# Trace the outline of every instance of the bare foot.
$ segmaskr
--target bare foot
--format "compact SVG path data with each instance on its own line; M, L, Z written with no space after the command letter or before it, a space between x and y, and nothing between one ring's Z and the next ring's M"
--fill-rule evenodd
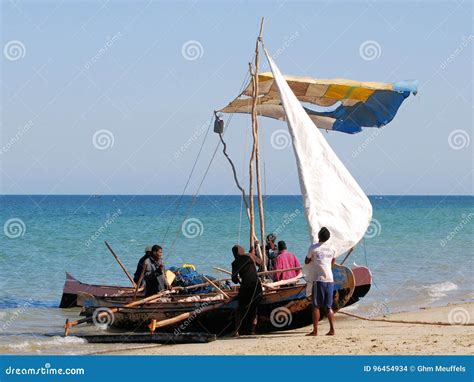
M311 333L306 334L306 336L317 336L317 332L313 331L309 332Z
M330 336L334 336L335 335L335 331L331 330L325 335Z

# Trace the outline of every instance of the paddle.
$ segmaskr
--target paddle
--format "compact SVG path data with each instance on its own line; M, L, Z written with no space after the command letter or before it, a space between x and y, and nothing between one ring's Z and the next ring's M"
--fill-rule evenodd
M125 273L132 284L132 285L135 289L136 285L131 275L128 271L124 265L115 253L107 241L104 241L105 244L120 266Z
M235 298L233 298L225 303L221 303L213 306L203 307L205 308L199 308L191 312L184 313L179 315L172 318L167 319L158 321L153 318L149 326L152 335L156 329L171 325L184 320L192 316L196 316L205 312L217 309L218 308L231 302Z

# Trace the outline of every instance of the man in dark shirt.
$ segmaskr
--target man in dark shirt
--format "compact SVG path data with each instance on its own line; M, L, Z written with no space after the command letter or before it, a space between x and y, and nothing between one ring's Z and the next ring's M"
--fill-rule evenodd
M145 281L145 295L148 296L153 295L161 291L167 289L171 289L166 278L165 269L162 259L162 247L158 245L154 245L152 248L151 256L144 261L145 273L144 279Z
M143 267L143 265L146 259L150 257L152 248L150 247L152 246L148 246L145 248L145 252L144 256L141 257L137 265L137 268L135 272L134 277L133 279L135 283L139 283L138 282L142 273Z
M259 279L256 268L257 265L262 265L262 260L256 256L253 248L249 253L245 253L244 248L236 244L232 249L233 254L235 259L232 263L232 281L240 284L239 292L237 297L238 303L238 310L236 316L236 324L235 335L253 333L254 335L257 323L257 308L263 296L262 286Z

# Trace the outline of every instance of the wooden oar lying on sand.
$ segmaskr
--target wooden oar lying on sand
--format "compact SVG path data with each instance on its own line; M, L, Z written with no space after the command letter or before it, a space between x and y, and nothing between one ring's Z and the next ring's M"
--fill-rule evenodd
M219 308L231 302L235 297L227 301L213 306L209 306L202 308L201 307L191 312L184 313L171 318L159 321L152 319L148 327L150 328L152 335L156 329L168 326L185 320L191 317L194 317L205 312L211 311Z
M112 313L112 314L118 312L123 309L141 305L148 302L152 302L157 299L163 296L167 291L162 291L154 295L135 301L129 303L119 308L112 308L102 312L97 315L96 320L100 320L100 319L105 317ZM64 327L65 331L63 336L68 336L69 332L69 329L83 323L91 322L93 318L91 317L86 317L76 321L70 322L67 318Z

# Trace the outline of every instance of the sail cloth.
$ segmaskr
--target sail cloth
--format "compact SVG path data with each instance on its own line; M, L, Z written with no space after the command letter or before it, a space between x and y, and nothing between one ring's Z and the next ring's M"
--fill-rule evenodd
M372 207L368 198L343 164L336 155L304 109L266 50L265 51L273 74L274 80L285 115L289 131L291 136L296 159L301 191L303 197L305 213L309 226L311 242L318 243L318 233L321 227L326 226L331 232L330 244L336 249L336 256L341 255L359 242L365 233L372 218Z
M354 134L360 132L363 127L380 127L386 125L393 119L402 103L411 93L416 94L417 90L417 81L404 81L393 84L372 82L361 82L343 79L334 79L330 80L291 76L285 76L288 85L299 101L309 103L314 106L304 108L310 117L319 128ZM258 115L284 120L285 114L279 96L276 81L272 73L264 73L259 75L259 95L257 110ZM251 81L242 94L220 111L228 113L251 113L252 101L252 83Z

